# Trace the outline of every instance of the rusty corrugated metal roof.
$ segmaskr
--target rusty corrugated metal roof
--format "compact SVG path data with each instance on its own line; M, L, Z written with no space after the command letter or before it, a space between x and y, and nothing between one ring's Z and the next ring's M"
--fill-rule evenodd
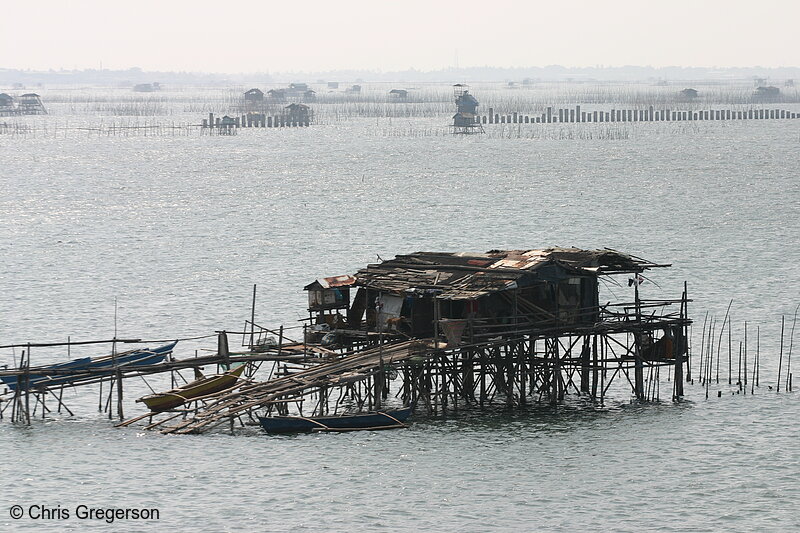
M420 291L435 291L442 299L472 299L513 287L518 279L528 276L538 276L537 270L545 265L552 265L586 275L596 275L639 271L659 265L613 250L586 250L574 248L548 248L524 250L494 250L484 253L465 253L419 252L397 256L393 259L361 269L356 275L356 285L396 293L404 293Z
M353 285L356 281L356 277L349 275L342 275L330 277L320 278L303 288L306 290L310 290L316 283L323 289L343 287Z

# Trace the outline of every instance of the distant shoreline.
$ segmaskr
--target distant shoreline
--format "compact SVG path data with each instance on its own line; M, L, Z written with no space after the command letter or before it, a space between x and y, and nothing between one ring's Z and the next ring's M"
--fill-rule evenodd
M450 68L426 71L412 69L401 71L354 70L278 72L216 73L161 71L149 71L136 67L124 70L94 69L72 70L26 70L0 67L0 86L19 84L129 84L159 82L179 85L249 83L277 83L298 81L409 82L446 82L459 81L482 82L498 82L528 78L541 82L634 81L668 81L701 80L731 81L757 78L776 79L800 79L800 67L678 67L625 66L621 67L566 67L558 65L540 67L476 67Z

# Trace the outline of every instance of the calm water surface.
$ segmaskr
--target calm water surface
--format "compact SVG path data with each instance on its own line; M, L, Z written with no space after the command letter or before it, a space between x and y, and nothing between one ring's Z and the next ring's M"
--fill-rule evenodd
M687 279L695 318L701 322L706 311L721 318L733 297L734 343L739 343L743 321L761 330L762 384L754 396L732 395L726 383L712 386L709 401L698 384L687 388L688 402L634 406L623 389L601 410L572 399L564 407L462 414L446 419L421 419L404 431L269 438L254 430L238 435L162 436L135 428L117 429L97 410L97 391L64 394L76 417L54 416L26 428L0 422L0 529L62 530L88 528L103 530L294 531L335 530L434 531L642 531L788 531L800 529L800 456L797 395L766 390L776 379L781 314L790 318L800 300L798 231L800 121L702 124L691 128L660 124L638 124L622 140L538 140L378 135L373 120L286 131L249 130L234 137L0 137L0 343L111 337L114 331L114 298L118 299L118 335L156 340L240 329L249 312L252 284L258 283L257 323L292 324L303 315L303 286L317 277L350 273L381 256L420 250L485 250L552 246L611 247L675 266L651 275L660 287L644 284L645 297L677 297ZM159 507L159 522L13 521L7 511L11 505ZM179 343L178 358L213 346L212 340ZM33 351L33 364L66 358L62 352ZM624 279L620 287L609 285L605 298L631 298ZM129 399L146 390L144 384L130 385ZM0 364L11 364L14 353L2 350ZM139 408L130 401L125 410L132 415ZM99 355L89 347L76 355Z

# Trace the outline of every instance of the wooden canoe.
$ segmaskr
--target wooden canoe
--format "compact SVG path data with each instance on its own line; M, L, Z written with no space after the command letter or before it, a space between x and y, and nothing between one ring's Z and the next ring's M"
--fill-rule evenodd
M287 416L259 417L259 421L266 432L271 434L316 431L337 432L402 428L407 427L404 423L412 413L412 406L396 410L364 413L350 415L309 417Z
M142 402L153 412L159 412L178 407L190 400L218 392L233 386L241 376L247 366L243 364L222 374L204 377L172 390L142 397L135 402Z

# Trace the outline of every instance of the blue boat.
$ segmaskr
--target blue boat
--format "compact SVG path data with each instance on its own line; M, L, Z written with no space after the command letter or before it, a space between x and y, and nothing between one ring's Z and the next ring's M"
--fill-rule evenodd
M171 353L177 341L154 349L144 348L96 358L85 357L67 362L43 366L31 367L26 388L46 388L89 380L113 374L117 367L128 369L132 367L146 366L160 363ZM0 376L0 380L11 390L16 390L20 380L25 381L24 377L17 375ZM61 371L69 372L62 375Z
M411 414L413 407L406 407L402 409L349 415L308 417L290 416L258 417L261 425L267 433L272 434L304 432L318 431L323 432L339 432L365 430L394 429L407 427L405 422Z

